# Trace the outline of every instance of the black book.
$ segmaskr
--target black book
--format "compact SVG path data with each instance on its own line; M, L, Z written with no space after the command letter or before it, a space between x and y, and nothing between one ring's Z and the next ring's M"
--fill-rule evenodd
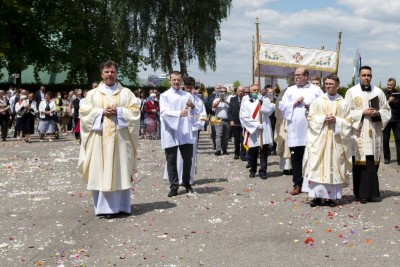
M397 93L393 93L390 95L394 97L398 100L400 100L400 92L395 92Z
M375 96L375 97L369 100L369 104L370 108L373 108L378 111L380 109L379 106L379 100L378 96Z
M375 96L375 97L369 100L369 104L370 108L374 108L375 110L379 111L380 107L379 106L379 100L378 96ZM375 116L377 117L373 117L370 119L374 122L381 121L381 120L380 116Z

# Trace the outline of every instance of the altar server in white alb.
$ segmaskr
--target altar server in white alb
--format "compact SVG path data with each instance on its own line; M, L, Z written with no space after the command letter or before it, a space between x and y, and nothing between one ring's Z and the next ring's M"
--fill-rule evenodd
M352 123L349 110L343 97L337 93L340 85L340 81L338 77L332 74L325 78L325 85L326 93L317 99L310 105L308 117L309 125L307 133L307 142L303 161L304 171L303 192L309 192L309 197L313 198L310 203L311 207L324 204L332 207L336 205L335 200L341 199L342 195L342 188L348 185L352 169L351 154L351 137Z
M382 131L391 119L391 111L384 92L379 88L371 85L372 75L372 69L368 66L362 66L359 71L359 77L360 83L346 91L345 99L350 109L353 122L353 134L352 138L353 142L353 188L355 196L363 204L370 202L380 201L379 183L377 174L383 149L382 136Z
M183 78L185 91L193 95L194 101L193 101L195 108L198 112L199 116L197 114L190 118L192 127L193 141L193 150L192 165L190 175L190 185L193 185L194 177L196 173L197 165L197 148L199 133L200 130L204 128L205 121L200 119L207 116L204 104L202 100L194 93L196 91L195 86L195 79L192 77L187 77ZM182 155L178 149L177 164L177 169L178 173L179 185L183 185L182 176L183 166L183 162ZM168 180L167 164L166 163L164 174L164 179Z
M95 213L109 219L125 214L131 214L131 187L132 177L136 171L136 164L140 114L140 103L129 88L125 88L117 81L118 71L118 66L115 62L107 61L100 66L102 81L97 88L90 90L80 102L80 124L81 144L79 158L78 169L87 185L88 190L92 190L94 203Z
M297 68L295 71L295 85L288 87L279 104L279 108L288 123L288 145L291 152L291 158L293 178L293 189L289 194L296 195L300 193L303 181L302 165L304 152L307 138L307 131L308 123L307 118L309 105L318 97L323 94L321 88L312 84L308 81L309 73L305 68Z
M166 154L167 166L167 170L170 183L170 190L168 197L178 196L179 182L177 166L178 148L182 157L182 183L185 188L187 193L193 193L194 192L190 183L190 174L192 166L193 150L193 145L194 141L192 129L192 122L191 118L199 117L199 111L194 104L195 100L192 94L181 90L182 77L180 72L174 71L170 75L171 88L160 95L160 109L161 131L161 144Z
M269 150L273 143L273 135L269 116L274 112L275 106L268 98L259 99L262 97L258 91L258 85L251 87L251 94L247 101L242 101L240 112L240 120L243 127L245 128L244 145L248 150L250 169L250 178L254 178L257 171L257 160L260 152L260 164L259 175L261 179L267 179L267 165Z

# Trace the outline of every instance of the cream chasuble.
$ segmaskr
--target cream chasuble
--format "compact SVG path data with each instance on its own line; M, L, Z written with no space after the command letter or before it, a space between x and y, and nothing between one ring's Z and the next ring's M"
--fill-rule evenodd
M351 122L350 111L347 107L345 100L339 95L332 97L325 94L313 102L310 107L308 117L309 124L307 132L307 140L303 163L303 172L309 181L325 184L347 186L349 183L349 178L352 168L351 155ZM336 117L336 122L331 124L325 123L325 117L330 114Z
M360 84L359 84L347 90L345 99L350 110L353 123L352 143L353 155L355 158L356 165L366 165L366 155L374 155L375 164L378 164L382 155L382 151L383 147L382 142L382 130L385 128L389 121L391 116L391 111L384 94L380 88L371 86L372 92L362 91ZM369 108L369 100L375 97L379 97L379 113L382 121L372 122L371 118L367 116L363 117L363 110Z
M113 191L129 189L131 186L131 177L136 171L136 162L140 115L140 106L136 98L129 88L123 88L119 83L117 88L112 95L107 95L104 88L104 84L102 82L98 87L89 91L84 99L80 103L81 146L79 158L78 169L87 185L87 190ZM93 130L92 128L97 117L102 113L104 108L111 104L115 105L117 109L121 109L124 120L127 127L119 128L116 116L108 117L103 115L102 130Z
M275 127L274 140L277 144L276 149L276 153L282 158L290 159L291 155L290 150L288 146L288 127L287 122L279 108L279 103L281 100L287 88L283 90L282 90L277 99L275 103L275 111L276 123Z

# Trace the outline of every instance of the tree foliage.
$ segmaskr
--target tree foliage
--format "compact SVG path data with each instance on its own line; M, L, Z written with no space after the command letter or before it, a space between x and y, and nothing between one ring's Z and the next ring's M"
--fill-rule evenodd
M233 87L236 88L238 88L241 84L239 80L235 80L233 83Z
M155 69L171 71L175 64L179 64L182 74L187 75L187 65L197 58L200 70L216 69L216 41L221 38L220 25L228 16L232 0L206 0L202 1L184 0L87 0L83 1L69 0L0 0L0 68L5 67L10 73L15 72L20 73L30 65L35 67L35 77L39 83L39 71L59 72L63 70L68 70L67 83L89 84L99 78L98 64L106 60L114 60L120 64L120 74L133 81L137 78L138 69L141 64L148 64Z
M152 0L146 1L136 0L130 2L130 8L134 17L134 31L139 36L142 41L141 45L148 51L151 65L154 69L160 68L164 71L171 72L174 64L179 64L181 72L185 75L188 73L187 64L197 58L200 70L206 71L208 65L214 72L216 68L216 41L221 39L220 26L221 22L228 17L231 6L231 0L205 0L201 1L191 0Z

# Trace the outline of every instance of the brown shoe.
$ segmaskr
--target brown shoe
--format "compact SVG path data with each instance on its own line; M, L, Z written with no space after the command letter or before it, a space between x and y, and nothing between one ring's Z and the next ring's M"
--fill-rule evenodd
M297 195L301 193L301 187L297 185L295 185L293 189L290 193L292 195Z

